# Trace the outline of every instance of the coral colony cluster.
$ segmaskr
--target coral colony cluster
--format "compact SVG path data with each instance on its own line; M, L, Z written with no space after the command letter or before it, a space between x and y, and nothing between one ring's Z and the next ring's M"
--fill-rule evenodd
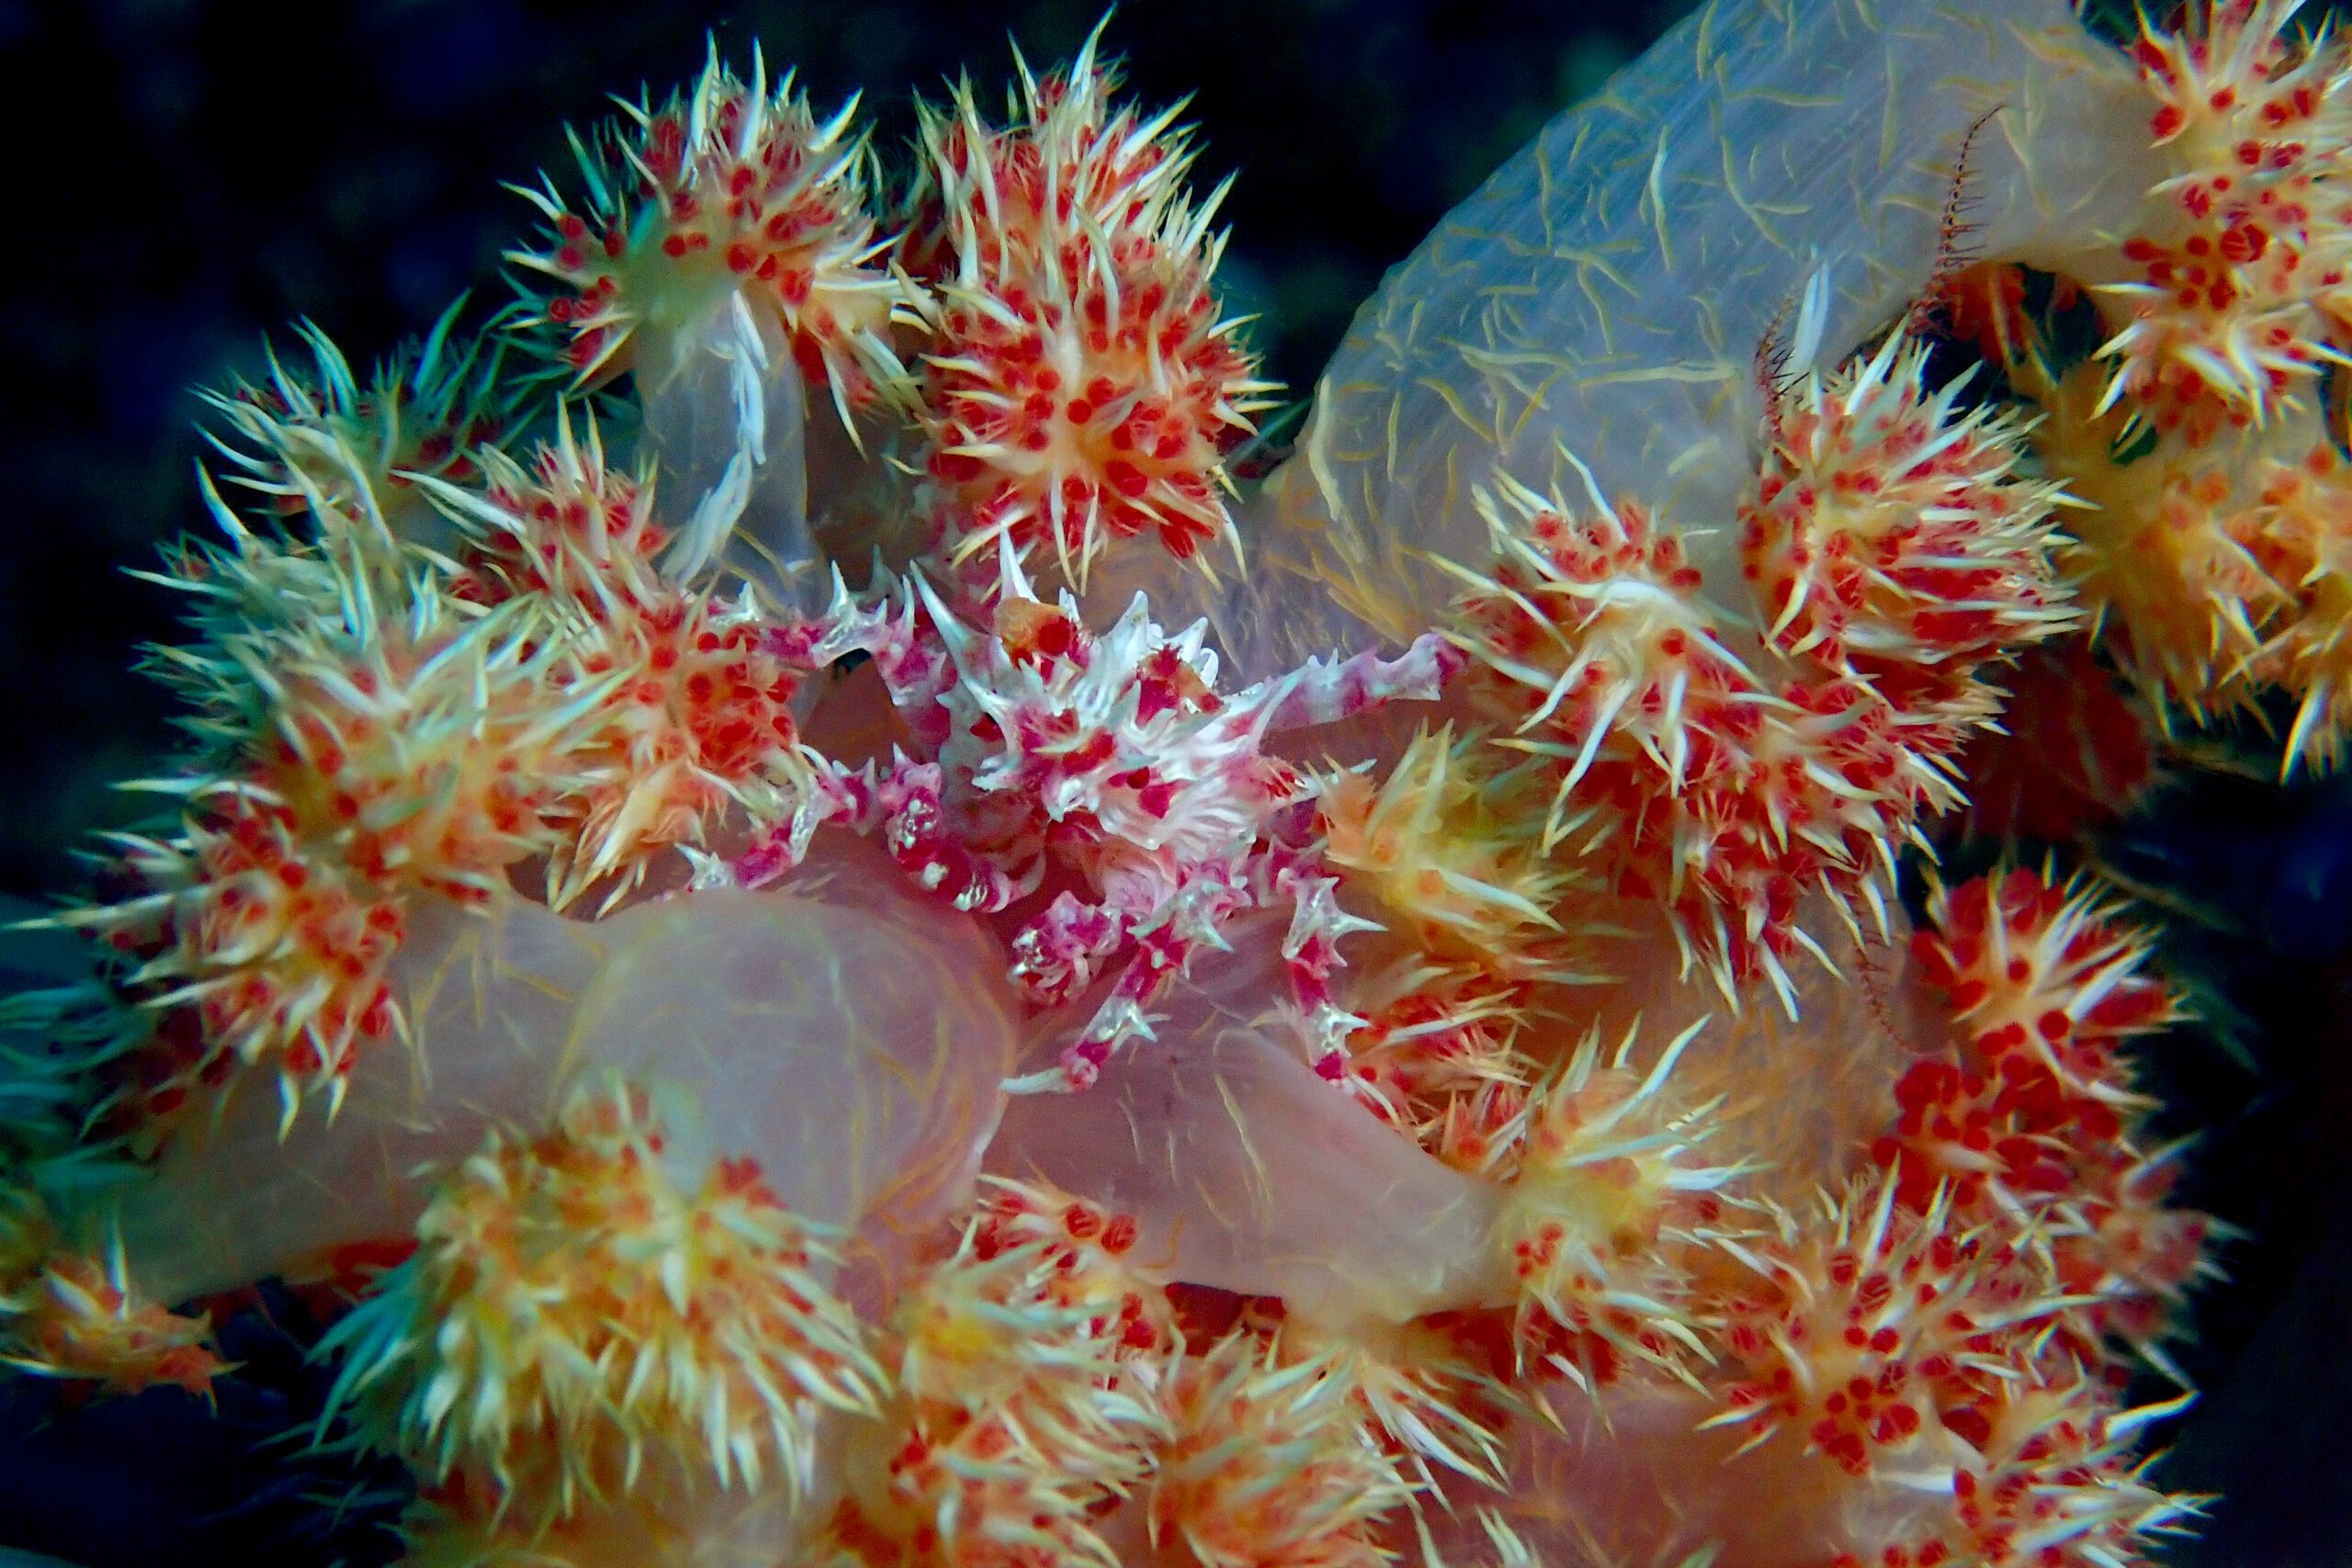
M339 1303L324 1442L395 1454L415 1472L410 1562L1338 1568L1376 1562L2121 1567L2198 1509L2154 1483L2143 1438L2187 1400L2165 1348L2217 1227L2176 1206L2131 1053L2181 1010L2117 899L2030 856L1956 886L1921 870L1939 818L1991 836L2059 840L2130 805L2177 736L2236 711L2290 713L2274 765L2333 767L2352 730L2352 467L2336 372L2352 341L2352 49L2278 0L2198 0L2104 39L2053 0L1713 5L1499 171L1365 306L1286 456L1253 428L1273 397L1214 282L1221 243L1175 114L1130 107L1094 46L990 107L967 86L923 110L912 156L890 161L761 65L723 65L584 137L510 256L524 294L484 321L458 309L364 378L321 336L211 399L210 537L168 556L189 635L151 663L187 701L188 747L154 830L111 840L86 896L54 917L96 944L93 984L11 1004L29 1039L0 1077L0 1329L17 1368L120 1391L232 1376L207 1342L222 1293L275 1275Z

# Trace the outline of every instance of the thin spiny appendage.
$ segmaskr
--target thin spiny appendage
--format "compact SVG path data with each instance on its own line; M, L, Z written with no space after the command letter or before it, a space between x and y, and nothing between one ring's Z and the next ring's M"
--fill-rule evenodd
M404 344L362 383L339 348L315 327L304 322L298 330L311 364L290 366L271 352L264 382L235 381L205 398L227 428L211 441L230 467L229 482L263 497L268 509L287 518L305 517L319 536L371 549L396 564L399 544L429 541L435 521L412 482L420 474L461 483L475 478L480 448L505 438L531 416L526 388L508 372L505 356L513 307L469 329L458 324L467 301L461 298L445 311L424 339Z
M2308 37L2291 28L2301 0L2198 0L2185 7L2184 28L2174 32L2145 17L2131 54L2152 101L2148 135L2171 175L2155 187L2150 227L2121 246L2130 275L2100 288L2125 321L2099 352L2109 362L2103 402L2129 401L2164 425L2216 423L2195 405L2219 404L2223 425L2264 423L2291 400L2313 395L2324 367L2342 358L2340 344L2352 306L2346 258L2346 197L2337 167L2352 138L2352 56L2324 22Z
M2167 1205L2178 1149L2141 1149L2137 1125L2154 1103L2135 1090L2120 1046L2180 1019L2179 1001L2154 969L2145 937L2118 923L2119 908L2094 886L2015 870L1951 889L1930 888L1930 927L1914 940L1923 981L1946 994L1968 1049L1917 1061L1895 1087L1895 1123L1871 1145L1874 1161L1892 1169L1900 1201L1916 1210L1948 1201L1957 1221L1971 1224L1996 1211L2038 1214L2069 1293L2082 1302L2075 1353L2096 1369L2103 1364L2102 1340L2113 1335L2165 1366L2158 1346L2187 1288L2213 1270L2204 1250L2218 1228L2204 1215Z
M2153 971L2147 937L2116 922L2120 908L2087 880L2054 884L2045 875L2020 869L1964 885L1957 890L1932 889L1928 912L1934 928L1914 940L1927 981L1946 990L1958 1022L1989 1058L2021 1052L2060 1084L2087 1094L2112 1074L2115 1047L2123 1040L2167 1027L2184 1016L2172 991Z
M109 1392L129 1393L165 1384L207 1395L225 1365L209 1347L211 1327L206 1317L176 1315L161 1303L141 1300L130 1277L119 1245L104 1257L56 1255L19 1281L0 1278L0 1364L40 1375L96 1381Z
M1566 1062L1535 1089L1518 1127L1498 1139L1489 1168L1502 1168L1515 1156L1516 1170L1495 1237L1506 1248L1518 1295L1512 1332L1522 1375L1557 1374L1592 1393L1631 1371L1685 1377L1707 1354L1691 1325L1687 1272L1676 1257L1722 1214L1717 1191L1739 1174L1737 1168L1705 1166L1700 1151L1713 1107L1679 1107L1668 1088L1673 1066L1704 1021L1668 1043L1645 1073L1634 1066L1635 1031L1607 1050L1596 1025Z
M1827 1560L1832 1568L1930 1568L1980 1565L1984 1568L2105 1568L2146 1562L2165 1537L2184 1533L2201 1499L2165 1494L2145 1479L2150 1461L2136 1453L2135 1439L2145 1425L2179 1411L2187 1397L2132 1410L2117 1410L2095 1386L2080 1380L2050 1383L2021 1380L2002 1383L1978 1404L1968 1406L1971 1447L1961 1463L1939 1471L1935 1488L1950 1504L1921 1511L1870 1550L1840 1551Z
M614 1080L583 1086L550 1131L530 1139L492 1133L479 1152L442 1176L415 1229L416 1247L329 1337L344 1364L334 1402L370 1445L402 1454L436 1481L462 1473L498 1491L501 1509L543 1524L627 1487L650 1453L722 1489L777 1477L797 1494L810 1483L816 1426L822 1412L871 1410L882 1382L854 1320L828 1284L834 1263L822 1239L777 1202L752 1160L722 1158L698 1177L673 1169L654 1111L640 1092Z
M1520 981L1561 976L1561 925L1553 911L1579 880L1575 868L1545 856L1539 837L1545 793L1534 768L1501 769L1476 737L1457 740L1450 725L1434 733L1422 728L1382 780L1353 769L1320 780L1316 797L1326 862L1338 870L1342 889L1362 896L1387 931L1435 959L1468 963L1499 977Z
M1484 1169L1491 1145L1516 1118L1536 1068L1516 1047L1532 1006L1527 986L1498 978L1478 964L1434 963L1417 951L1352 959L1340 997L1356 1023L1347 1038L1347 1087L1381 1116L1409 1132L1435 1155L1462 1169Z
M1179 1362L1171 1376L1168 1399L1177 1429L1148 1493L1151 1539L1166 1562L1186 1568L1378 1568L1391 1560L1382 1542L1382 1522L1411 1499L1413 1490L1374 1432L1352 1358L1343 1351L1295 1354L1282 1341L1242 1330Z
M1981 409L1956 413L1961 379L1930 390L1927 344L1900 333L1826 377L1815 369L1776 397L1758 491L1741 511L1743 563L1769 642L1782 653L1868 671L1887 661L1965 668L2065 627L2072 613L2051 566L2052 510L2064 495L2057 484L2019 476L2024 422Z
M1333 1354L1342 1376L1353 1382L1371 1438L1396 1461L1416 1492L1431 1493L1456 1476L1489 1490L1507 1486L1504 1429L1523 1404L1504 1370L1494 1364L1493 1345L1476 1314L1440 1314L1397 1325L1365 1323L1337 1332L1295 1319L1267 1323L1265 1329L1281 1337L1286 1354L1297 1359Z
M266 725L256 737L255 785L288 810L305 843L327 850L370 885L391 892L430 891L477 902L503 889L505 867L555 844L545 815L592 775L583 746L591 720L578 704L551 699L566 656L524 607L463 619L429 588L404 620L371 628L334 627L258 642L236 652L266 705Z
M509 260L555 281L550 292L532 302L537 323L560 337L561 356L586 384L636 367L647 333L679 333L737 292L759 312L775 318L806 379L828 387L844 425L877 400L898 402L907 392L907 373L891 344L891 322L909 314L909 288L884 259L892 239L878 232L870 208L865 143L850 134L854 101L821 123L788 75L771 91L758 56L749 84L718 62L715 49L700 78L656 108L645 98L574 145L584 197L575 206L550 181L523 191L547 221L537 248L510 252Z
M1210 284L1224 242L1208 231L1221 191L1195 206L1184 192L1193 154L1170 111L1149 120L1112 102L1119 83L1090 43L1068 70L1024 80L1012 127L987 127L967 83L950 105L922 110L923 183L915 195L905 258L935 289L922 306L929 331L921 417L944 557L986 595L1000 590L1001 541L1030 567L1082 589L1094 558L1114 539L1149 533L1173 556L1209 566L1204 549L1238 547L1228 508L1224 454L1252 431L1250 414L1267 404L1237 322L1220 319Z
M820 761L801 743L794 709L805 681L820 668L822 628L765 613L748 591L735 603L669 581L655 563L670 535L656 516L650 479L610 466L594 421L577 436L568 417L527 468L495 450L483 453L484 484L478 491L435 485L435 497L469 537L456 592L483 604L548 606L569 661L547 700L587 709L587 732L575 750L583 777L558 812L565 832L549 864L550 899L561 908L601 882L625 893L641 879L654 856L675 845L698 843L722 813L739 811L759 829L791 821L820 790Z
M1701 573L1687 561L1677 535L1656 528L1645 508L1629 502L1608 506L1596 495L1589 513L1508 480L1498 494L1480 496L1498 559L1490 577L1453 567L1466 587L1459 604L1460 640L1514 747L1555 761L1559 773L1545 837L1547 846L1576 830L1577 786L1596 765L1638 769L1665 795L1713 772L1755 727L1766 700L1761 682L1718 637L1721 617L1701 596Z
M985 1568L1029 1562L1116 1567L1118 1558L1093 1528L1109 1506L1144 1483L1170 1432L1161 1401L1165 1365L1176 1344L1170 1310L1160 1290L1143 1281L1127 1260L1138 1232L1134 1219L1040 1187L996 1182L953 1254L931 1267L900 1298L884 1338L891 1385L877 1415L842 1427L843 1495L818 1534L827 1560L882 1568Z

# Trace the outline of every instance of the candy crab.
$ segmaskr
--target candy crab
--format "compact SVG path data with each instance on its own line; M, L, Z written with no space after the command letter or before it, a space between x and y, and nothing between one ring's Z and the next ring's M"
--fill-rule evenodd
M878 833L915 883L960 908L994 915L1037 893L1049 877L1078 879L1089 897L1064 886L1012 935L1012 981L1030 1003L1051 1008L1085 992L1099 973L1118 972L1089 1026L1063 1050L1057 1076L1064 1088L1085 1088L1121 1043L1151 1032L1145 1007L1241 910L1286 905L1295 912L1283 945L1295 1003L1307 1018L1318 1067L1337 1077L1351 1018L1334 1004L1329 985L1340 939L1365 924L1339 911L1299 811L1313 792L1302 771L1268 749L1272 735L1343 721L1393 698L1434 699L1460 659L1432 634L1392 661L1368 652L1340 662L1323 661L1223 696L1201 624L1174 637L1155 625L1141 593L1102 636L1088 631L1069 591L1053 605L1037 599L1007 545L987 631L967 626L919 576L866 611L839 593L828 639L872 655L893 705L932 761L917 763L897 750L885 769L836 778L856 826ZM757 880L778 860L763 845L710 879Z
M2270 5L2202 6L2122 52L2042 0L1966 13L1913 4L1709 9L1497 174L1365 306L1287 460L1252 485L1234 456L1268 389L1214 295L1219 249L1171 116L1126 107L1093 43L988 120L968 89L921 117L920 177L889 210L852 117L723 67L582 141L581 196L535 194L547 230L514 259L549 284L476 325L451 315L363 388L331 348L224 398L218 542L172 555L191 635L153 661L195 710L165 820L102 850L90 892L53 919L96 939L89 983L14 1000L0 1102L0 1333L15 1367L117 1391L227 1379L207 1318L255 1280L294 1280L332 1317L317 1444L395 1457L415 1482L397 1527L409 1562L997 1568L1675 1562L2117 1568L2195 1512L2151 1477L2141 1438L2182 1404L2167 1346L2217 1227L2169 1201L2181 1155L2152 1141L2133 1043L2183 1016L2132 912L2053 861L1938 880L1934 819L2122 802L2104 697L2201 714L2266 681L2302 694L2289 753L2324 766L2341 741L2325 617L2337 599L2315 365L2336 355L2326 199L2341 51ZM2062 795L1994 745L2013 688L2024 736L2068 732L2057 693L2101 714ZM2086 360L2053 347L2067 309L2109 312Z

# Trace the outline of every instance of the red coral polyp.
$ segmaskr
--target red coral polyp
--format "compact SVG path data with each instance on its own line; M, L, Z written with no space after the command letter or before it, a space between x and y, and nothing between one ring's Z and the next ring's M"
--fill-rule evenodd
M2024 427L2013 415L1955 412L1961 381L1928 389L1926 344L1895 333L1876 353L1826 377L1815 372L1777 399L1758 491L1741 513L1743 565L1775 648L1837 665L1851 660L1934 664L1977 660L2067 623L2071 613L2050 560L2051 509L2061 494L2056 486L2018 476Z
M1235 545L1223 456L1247 434L1265 385L1209 289L1223 242L1208 234L1216 198L1193 207L1182 188L1193 153L1164 116L1146 125L1131 108L1110 107L1117 78L1094 62L1091 47L1067 73L1029 84L1022 122L1003 131L986 129L966 87L952 110L925 112L926 177L910 254L935 272L921 418L946 553L989 591L1005 547L1036 570L1050 559L1063 580L1082 587L1092 561L1112 540L1148 534L1177 558L1193 560L1211 544Z
M713 57L698 82L656 108L644 101L576 146L587 197L575 209L550 183L526 193L548 220L537 248L510 253L511 261L555 280L557 289L537 301L538 319L560 339L562 356L583 382L600 380L633 366L645 330L680 331L734 291L777 320L807 379L829 387L843 418L903 391L904 370L891 342L891 319L907 305L906 290L882 259L889 245L868 210L864 146L849 135L854 103L830 120L819 121L788 76L771 92L760 66L746 84Z

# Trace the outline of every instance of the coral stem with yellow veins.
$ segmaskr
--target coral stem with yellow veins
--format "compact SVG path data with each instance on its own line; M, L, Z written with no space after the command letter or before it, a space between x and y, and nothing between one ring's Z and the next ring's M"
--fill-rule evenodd
M567 1517L586 1501L627 1491L650 1458L720 1486L754 1486L773 1472L797 1493L811 1484L816 1424L824 1411L870 1411L882 1383L853 1318L830 1288L833 1261L823 1239L776 1202L753 1162L723 1158L701 1174L673 1169L652 1103L617 1081L583 1087L550 1131L532 1138L492 1134L481 1151L445 1175L416 1227L417 1247L330 1337L345 1363L334 1403L371 1444L407 1455L436 1479L464 1473L495 1485L503 1509L542 1525Z

